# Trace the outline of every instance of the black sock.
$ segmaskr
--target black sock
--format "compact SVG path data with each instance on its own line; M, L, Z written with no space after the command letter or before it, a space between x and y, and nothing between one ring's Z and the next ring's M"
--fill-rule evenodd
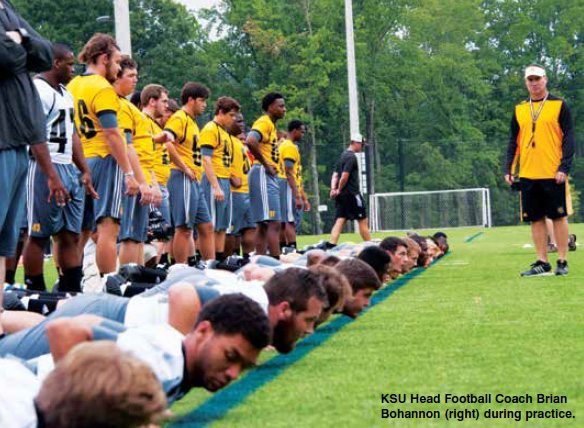
M5 275L5 282L9 284L14 284L15 282L15 275L16 271L14 270L8 270L7 268Z
M200 261L204 259L203 258L201 252L198 250L196 250L195 257L196 257L196 261Z
M248 260L250 258L250 254L249 253L245 253L245 251L243 254L243 258Z
M187 260L187 264L190 266L195 266L197 262L197 256L189 256Z
M160 258L159 264L169 264L169 257L168 253L163 253Z
M224 261L226 257L224 252L216 252L215 255L216 260L219 262L220 262Z
M63 275L60 279L59 284L59 291L64 292L81 292L81 281L83 277L82 266L78 266L71 268L62 268Z
M275 259L278 260L280 259L280 255L271 255L269 256Z
M169 262L171 266L175 264L176 264L176 260L172 257L169 256Z
M37 275L31 276L29 275L25 275L25 283L28 289L41 291L45 291L46 287L43 274L39 274L41 275Z
M288 246L286 244L286 242L280 242L279 245L281 251L284 247Z

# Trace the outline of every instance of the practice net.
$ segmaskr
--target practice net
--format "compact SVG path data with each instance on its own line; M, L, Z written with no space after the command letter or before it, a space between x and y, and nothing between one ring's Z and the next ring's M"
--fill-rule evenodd
M473 227L491 227L491 213L489 189L483 188L472 189L409 192L381 193L370 195L370 227L373 232L416 230L423 229L435 229Z

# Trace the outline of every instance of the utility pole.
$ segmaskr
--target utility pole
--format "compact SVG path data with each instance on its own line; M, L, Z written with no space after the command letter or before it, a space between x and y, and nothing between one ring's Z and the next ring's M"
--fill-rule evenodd
M115 37L122 54L131 56L132 52L131 44L130 21L129 4L129 0L114 0L114 9L115 31Z

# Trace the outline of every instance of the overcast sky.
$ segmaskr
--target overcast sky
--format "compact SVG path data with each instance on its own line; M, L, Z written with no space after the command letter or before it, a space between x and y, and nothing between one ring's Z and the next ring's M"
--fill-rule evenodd
M214 6L212 5L218 4L220 0L174 0L185 5L187 8L192 9L208 8Z

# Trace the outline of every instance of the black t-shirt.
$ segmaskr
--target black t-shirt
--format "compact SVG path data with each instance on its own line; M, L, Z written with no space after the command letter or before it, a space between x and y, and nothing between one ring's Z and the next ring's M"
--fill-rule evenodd
M338 162L336 170L338 175L338 180L340 181L343 172L349 173L348 181L341 191L341 194L347 194L356 195L360 193L358 162L354 151L346 150L342 154Z

